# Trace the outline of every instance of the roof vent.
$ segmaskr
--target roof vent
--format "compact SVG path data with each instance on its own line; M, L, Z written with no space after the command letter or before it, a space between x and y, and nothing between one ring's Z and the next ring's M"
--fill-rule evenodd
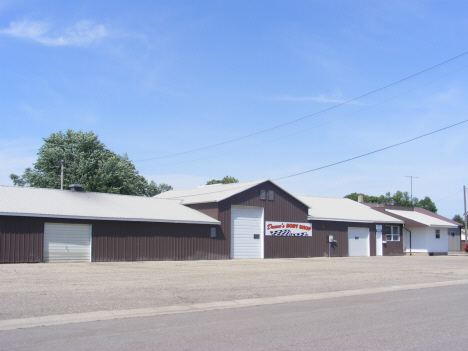
M363 203L364 202L363 197L364 196L360 194L359 196L358 194L358 203Z
M82 192L83 190L84 185L80 184L72 184L68 186L69 190L77 192Z

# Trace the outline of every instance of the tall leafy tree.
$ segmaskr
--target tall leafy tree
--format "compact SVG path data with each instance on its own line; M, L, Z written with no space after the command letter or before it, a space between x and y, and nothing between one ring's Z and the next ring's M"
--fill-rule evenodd
M452 220L457 222L461 224L463 229L465 226L465 224L464 217L461 215L458 214L454 216Z
M162 184L158 187L153 181L149 184L145 178L141 176L126 154L118 155L108 149L93 132L85 132L68 130L64 133L60 132L51 134L48 138L44 138L44 143L39 150L37 160L32 168L27 168L21 176L12 173L10 177L15 185L59 189L61 182L61 162L64 166L64 188L71 184L83 184L85 191L135 195L153 196L171 187L166 184Z
M426 209L435 213L437 213L437 208L434 202L428 196L420 200L415 197L411 198L408 192L396 191L392 196L390 192L388 192L384 195L376 196L372 196L363 194L363 201L369 203L393 205L414 207L418 207ZM358 196L359 194L355 192L347 195L345 197L353 200L358 202Z
M239 182L239 180L231 176L225 176L223 179L219 180L212 179L212 180L207 182L206 185L219 184L226 184L235 183Z

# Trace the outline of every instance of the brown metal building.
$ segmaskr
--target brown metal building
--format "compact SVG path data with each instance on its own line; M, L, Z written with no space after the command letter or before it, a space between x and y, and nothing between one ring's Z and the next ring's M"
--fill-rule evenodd
M265 231L265 223L270 222L301 223L307 226L308 206L270 180L260 180L248 182L207 186L184 190L174 190L158 195L157 198L177 199L187 206L197 210L221 222L221 234L225 239L225 254L231 258L266 258L289 257L313 257L313 236L287 236L269 235ZM246 226L246 222L251 222L248 233L242 233L242 227Z
M182 205L177 201L130 196L96 193L89 193L65 190L13 187L0 186L0 263L40 262L89 261L187 260L192 259L218 259L229 258L225 253L224 237L220 234L219 221Z
M174 190L157 196L161 198L182 200L182 204L198 210L220 221L222 233L226 240L231 258L283 258L337 256L403 255L401 235L402 221L372 210L366 206L348 199L339 199L292 195L270 180L262 180L224 185L206 186L193 189ZM300 231L293 233L286 231L272 235L268 235L267 225L271 223L298 224L304 226L308 225L313 229L306 235ZM253 226L244 240L242 231L235 223L240 216L249 219L251 215L258 218L257 230ZM392 228L400 235L389 236L391 240L387 240L385 229ZM256 241L253 237L257 232L261 233ZM249 245L257 248L249 251ZM334 236L330 243L330 235ZM363 245L356 245L357 241ZM233 233L236 229L239 234Z
M340 256L399 255L403 253L400 228L402 222L347 199L331 199L292 195L272 181L266 179L250 182L205 186L192 189L168 191L153 198L84 192L78 191L0 186L0 263L85 261L89 262L159 260L182 260L248 258L282 258ZM388 226L397 234L388 238L385 231Z
M349 256L386 256L403 255L402 225L403 221L379 212L373 211L369 207L346 198L332 198L298 195L297 197L309 206L308 219L312 224L314 236L314 256L344 257Z

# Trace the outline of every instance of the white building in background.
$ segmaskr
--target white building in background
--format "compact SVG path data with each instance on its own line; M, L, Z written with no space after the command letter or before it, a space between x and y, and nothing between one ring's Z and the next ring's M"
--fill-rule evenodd
M434 255L447 254L449 250L460 251L459 247L454 248L450 239L454 238L459 235L460 227L458 223L437 214L421 208L385 205L366 204L375 210L382 212L399 219L403 220L405 223L403 230L403 250L408 254L423 254ZM385 233L390 235L392 233Z

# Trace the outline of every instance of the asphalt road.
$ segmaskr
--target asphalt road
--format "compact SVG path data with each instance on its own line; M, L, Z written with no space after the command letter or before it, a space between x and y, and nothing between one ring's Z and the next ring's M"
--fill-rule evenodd
M132 318L5 331L0 331L0 349L5 350L130 350L344 350L466 350L466 338L463 331L466 323L466 296L468 292L468 284L451 286L417 289L280 304L138 318Z

